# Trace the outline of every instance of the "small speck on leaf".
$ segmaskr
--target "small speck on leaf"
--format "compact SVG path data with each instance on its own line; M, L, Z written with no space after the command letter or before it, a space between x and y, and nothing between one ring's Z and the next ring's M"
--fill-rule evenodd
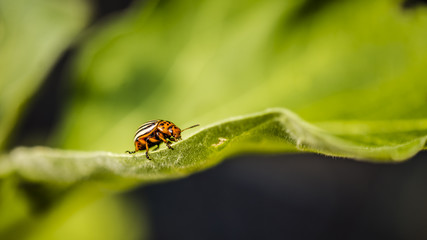
M212 144L212 146L217 147L221 145L228 140L225 138L219 137L218 139L218 143Z

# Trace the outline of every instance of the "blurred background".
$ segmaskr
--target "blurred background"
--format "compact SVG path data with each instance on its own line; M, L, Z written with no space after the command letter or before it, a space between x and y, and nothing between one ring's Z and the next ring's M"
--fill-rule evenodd
M259 111L269 107L287 107L311 122L346 119L379 120L426 117L427 85L425 68L427 47L425 43L426 1L360 1L356 2L346 1L159 1L101 0L88 2L67 0L60 4L54 1L40 0L29 11L22 0L12 4L0 0L2 17L17 25L0 25L0 38L3 42L0 62L6 77L14 76L31 90L8 91L13 84L2 82L1 129L0 143L6 151L18 146L44 145L67 149L122 152L133 148L132 138L135 128L144 121L157 118L169 119L183 127L197 122L206 125L228 117ZM281 154L236 156L213 168L180 180L140 187L118 196L120 204L114 211L126 211L112 215L129 219L111 219L110 225L100 225L101 232L107 226L114 228L114 221L122 221L129 225L110 235L110 239L427 239L427 172L426 153L422 152L407 162L400 164L371 164L310 154ZM6 34L9 26L29 25L32 15L42 16L33 28L41 32L39 38L27 38L37 46L47 44L45 49L15 56L4 49L29 45L21 38L38 35L31 32L32 27L23 28L23 34ZM77 211L75 221L90 226L96 221ZM28 76L13 68L21 63L30 69ZM75 239L75 232L63 230L61 238ZM58 38L44 36L61 28L70 29L67 33L58 31ZM52 24L55 14L70 17ZM93 233L89 239L104 239L105 235ZM96 214L116 205L107 203ZM46 69L38 73L38 67Z
M427 181L425 171L427 171L426 154L421 153L409 161L399 165L382 165L370 164L309 154L297 155L245 156L230 159L217 167L181 180L151 186L128 193L128 197L138 197L146 200L152 239L425 239L427 235L426 229L427 223L427 192L425 188Z

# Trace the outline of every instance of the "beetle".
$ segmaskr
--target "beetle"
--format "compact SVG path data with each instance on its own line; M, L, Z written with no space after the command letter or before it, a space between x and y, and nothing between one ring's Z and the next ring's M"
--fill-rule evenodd
M186 130L192 128L199 126L199 124L194 125L189 127L182 130L173 123L169 121L157 119L146 122L139 127L136 131L134 139L135 151L126 151L127 153L132 154L138 151L146 150L146 155L147 159L150 159L149 154L149 148L156 146L158 150L160 143L164 142L169 149L174 150L171 146L171 141L175 142L181 139L181 132Z

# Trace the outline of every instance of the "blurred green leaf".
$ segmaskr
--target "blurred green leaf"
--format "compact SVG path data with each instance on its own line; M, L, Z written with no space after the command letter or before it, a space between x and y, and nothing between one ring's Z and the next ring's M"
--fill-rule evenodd
M279 0L259 1L161 1L157 6L154 1L135 6L125 14L104 23L87 40L75 62L75 97L63 120L60 131L52 143L56 147L85 150L103 150L121 152L131 147L134 129L147 120L161 118L170 120L183 127L196 123L206 125L232 116L252 113L272 107L286 107L310 122L320 121L361 120L365 121L412 119L426 118L427 80L427 57L427 14L425 8L403 10L399 1L283 1Z
M89 14L89 7L85 0L36 0L32 1L24 0L0 0L0 149L4 147L7 138L18 121L19 116L27 103L37 90L47 73L63 51L68 47L75 37L87 23Z
M10 177L6 178L0 178L0 237L4 238L3 234L16 226L25 219L28 219L30 216L30 206L31 204L27 198L24 193L19 190L19 179L15 177Z
M0 180L0 239L44 239L112 239L142 239L147 233L145 216L137 216L136 212L143 213L140 201L138 204L127 199L109 194L104 190L90 184L75 183L72 187L66 188L60 186L53 182L41 184L25 181L15 176Z
M137 203L123 197L98 192L93 186L84 186L69 194L59 206L55 206L49 213L37 219L32 228L27 238L32 240L63 239L79 239L108 240L126 239L131 240L145 239L147 234L147 220L142 216L134 213L143 213L141 206L141 202Z

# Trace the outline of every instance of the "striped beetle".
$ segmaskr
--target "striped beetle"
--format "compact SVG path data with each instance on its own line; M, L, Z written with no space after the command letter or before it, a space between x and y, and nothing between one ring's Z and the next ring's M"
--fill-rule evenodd
M150 159L148 152L150 147L157 146L156 150L163 141L169 149L173 150L174 149L170 146L171 142L169 141L175 141L181 140L181 132L188 129L199 126L199 124L194 125L189 127L182 130L173 123L169 121L157 119L149 121L141 125L137 130L134 137L135 151L126 151L127 153L132 154L138 151L146 150L146 155L147 159Z

